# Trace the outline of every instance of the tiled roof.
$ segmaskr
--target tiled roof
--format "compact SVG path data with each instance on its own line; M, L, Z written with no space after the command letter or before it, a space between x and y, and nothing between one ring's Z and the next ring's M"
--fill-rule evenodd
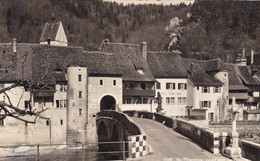
M181 57L178 53L166 52L153 52L149 51L148 53L147 51L147 61L150 69L152 73L155 78L187 78L188 74L186 69L182 62L182 58Z
M237 67L238 69L238 73L240 77L245 83L245 84L250 85L260 85L260 84L259 80L255 78L251 75L252 71L250 67L246 66L239 66Z
M17 46L17 51L15 54L13 51L12 44L0 44L0 59L0 65L3 69L7 70L7 74L5 71L0 74L0 81L15 81L21 79L36 82L42 82L48 84L56 84L57 81L66 81L65 76L66 71L68 66L77 66L88 67L88 74L110 75L114 75L121 76L122 71L118 63L118 59L117 55L98 52L95 53L91 52L83 52L83 49L78 47L64 47L44 45L32 44L23 44L19 43Z
M207 60L206 62L206 66L205 71L217 71L226 70L226 66L224 62L220 59L219 58L217 59Z
M0 81L14 81L22 79L31 79L32 68L31 63L32 62L31 58L32 50L33 46L29 45L25 45L17 44L17 53L13 52L13 45L10 43L6 44L1 42L0 47L0 73L1 71L0 77Z
M248 88L244 86L240 78L238 73L238 69L235 64L226 64L226 68L227 68L229 72L228 71L229 86L229 90L247 90Z
M40 42L47 41L47 39L54 40L56 39L57 32L60 24L61 24L61 21L57 21L59 22L45 23L45 25L43 29L42 36L41 34Z
M195 60L191 59L187 59L183 58L183 61L186 67L186 69L190 71L189 74L189 77L195 85L197 85L204 86L202 85L209 86L222 86L223 84L222 82L210 75L206 72L207 62L208 61ZM189 70L191 70L190 68L190 64L192 64L192 71Z
M155 81L154 77L150 71L147 63L143 57L141 52L141 48L140 45L133 44L119 43L104 43L103 42L101 51L109 53L113 53L116 55L118 63L119 63L123 74L122 79L128 81ZM141 74L136 70L142 70L143 74Z
M86 56L86 66L88 67L88 71L90 74L97 75L101 74L118 75L123 75L122 70L120 65L120 61L118 61L118 57L114 54L110 53L96 52L85 52Z

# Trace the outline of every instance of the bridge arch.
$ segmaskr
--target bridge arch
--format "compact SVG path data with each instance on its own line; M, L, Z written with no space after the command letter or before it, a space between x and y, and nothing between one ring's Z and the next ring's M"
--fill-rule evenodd
M116 110L116 100L113 96L109 95L106 95L102 97L100 101L100 111L107 110Z
M120 140L118 130L115 124L113 126L112 135L112 139L111 137L112 141L119 141Z
M107 127L103 121L101 121L98 127L98 142L105 142L109 141L109 138L108 133L109 135Z

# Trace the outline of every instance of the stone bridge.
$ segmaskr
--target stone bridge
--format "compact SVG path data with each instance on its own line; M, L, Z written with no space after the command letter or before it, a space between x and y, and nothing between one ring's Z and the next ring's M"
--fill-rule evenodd
M137 158L143 156L147 154L146 140L146 136L143 132L142 128L133 121L130 117L123 113L117 111L111 110L104 110L98 113L97 112L97 117L96 121L98 138L99 146L99 150L102 151L106 152L113 151L121 151L126 150L126 156L132 158ZM115 155L107 155L106 158L113 159L121 159L122 153L121 154ZM124 142L125 140L125 144L121 144ZM123 145L125 146L123 149Z

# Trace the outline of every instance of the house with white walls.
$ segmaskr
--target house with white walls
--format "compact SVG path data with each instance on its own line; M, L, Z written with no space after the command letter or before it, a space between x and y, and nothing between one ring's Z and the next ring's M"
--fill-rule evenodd
M225 64L219 59L207 60L207 61L188 59L183 59L183 61L189 74L189 78L192 82L191 85L193 88L191 96L193 97L193 102L190 114L190 118L202 119L206 119L212 121L220 121L225 119L225 115L227 115L228 91L228 71L224 67Z
M162 103L161 102L162 108L162 113L168 116L188 116L189 109L192 105L192 97L190 94L191 84L188 78L188 74L187 70L183 64L182 59L179 53L167 52L156 52L149 51L147 54L147 61L150 69L152 73L156 80L156 96L152 104L151 111L155 113L158 106L158 95L161 95Z

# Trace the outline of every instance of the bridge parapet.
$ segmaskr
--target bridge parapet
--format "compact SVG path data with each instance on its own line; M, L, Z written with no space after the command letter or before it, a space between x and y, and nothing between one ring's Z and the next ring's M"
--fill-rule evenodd
M202 146L202 147L215 154L219 154L220 142L220 137L218 132L214 132L199 126L183 119L174 118L166 116L162 114L149 112L143 111L138 111L132 110L130 111L124 111L127 115L132 116L144 118L148 119L152 119L163 124L164 125L170 128L172 128L183 135L184 135Z
M127 115L123 113L117 111L111 110L104 110L98 113L97 114L97 120L104 118L109 119L111 119L120 123L125 129L128 133L130 135L138 135L143 134L142 128L138 125Z
M97 121L98 137L99 142L116 141L127 141L127 143L125 149L129 153L126 155L130 158L138 158L144 156L148 154L147 150L146 137L140 125L136 124L129 116L123 113L117 111L111 110L104 110L100 112L98 112L96 117ZM113 149L120 150L124 149L121 147L99 147L105 151L112 148Z

